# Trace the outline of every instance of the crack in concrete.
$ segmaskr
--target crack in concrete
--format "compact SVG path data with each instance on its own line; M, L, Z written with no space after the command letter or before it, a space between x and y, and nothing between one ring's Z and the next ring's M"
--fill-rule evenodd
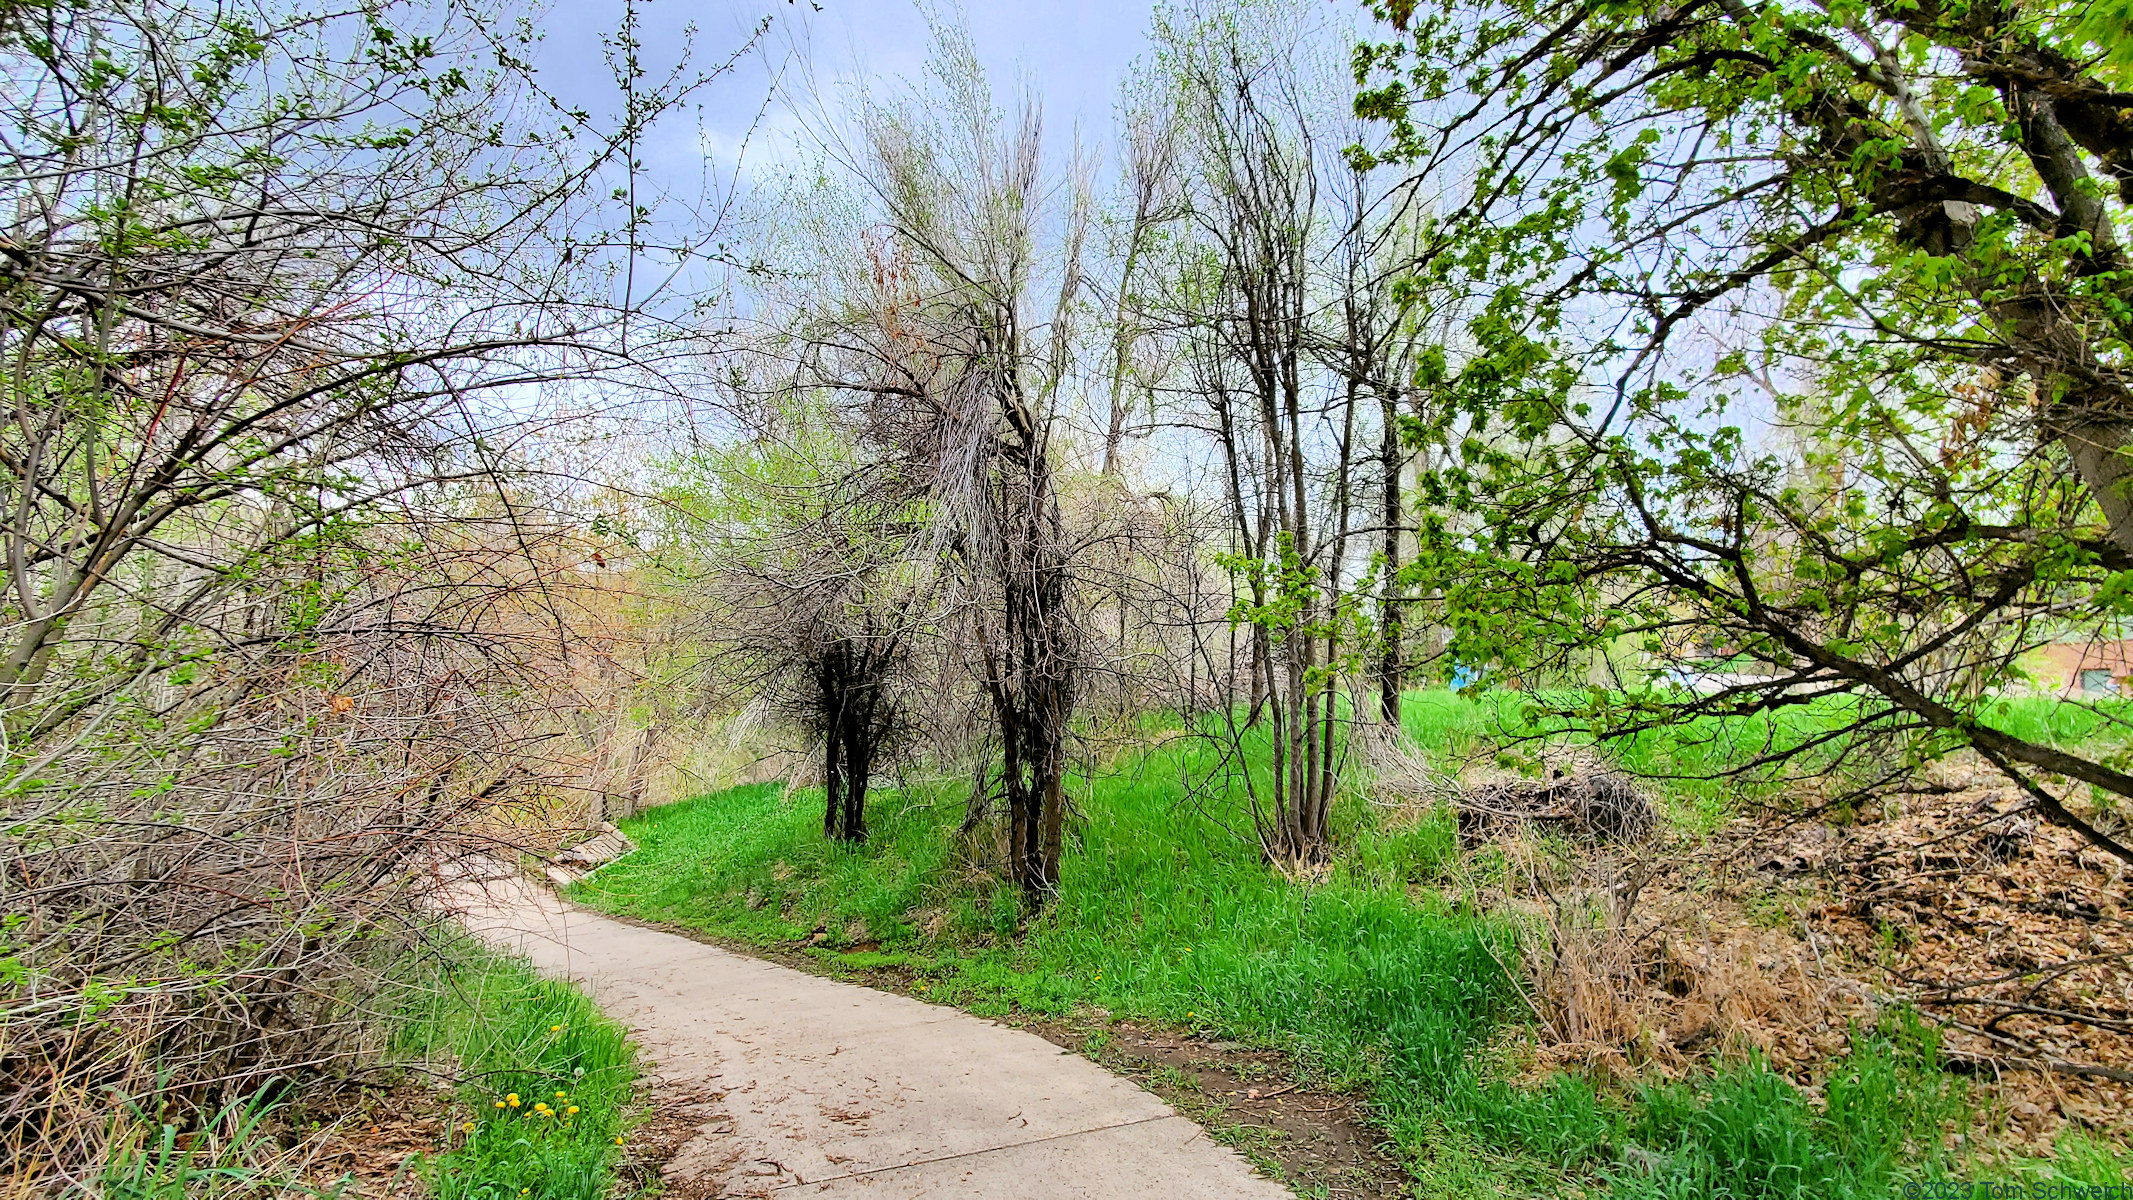
M907 1163L871 1168L778 1186L775 1191L782 1192L798 1188L815 1187L844 1180L876 1176L954 1161L1010 1151L1046 1143L1057 1142L1150 1123L1185 1119L1174 1113L1067 1132L989 1147L915 1160Z

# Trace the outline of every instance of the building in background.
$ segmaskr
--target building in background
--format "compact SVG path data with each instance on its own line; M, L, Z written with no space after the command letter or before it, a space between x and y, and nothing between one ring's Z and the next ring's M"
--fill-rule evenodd
M2099 641L2061 642L2042 647L2028 655L2024 664L2032 674L2034 693L2070 699L2133 695L2133 640Z

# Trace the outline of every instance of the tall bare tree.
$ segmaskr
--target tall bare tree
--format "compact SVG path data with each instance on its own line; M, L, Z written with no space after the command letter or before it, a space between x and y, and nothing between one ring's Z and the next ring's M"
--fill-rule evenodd
M1044 171L1040 109L1025 100L1011 125L1000 111L965 34L937 28L933 95L866 109L859 141L843 158L877 203L880 220L838 308L815 326L810 357L823 382L850 397L865 442L894 468L886 478L929 511L937 547L954 569L951 602L961 608L974 647L973 666L990 703L1000 750L1010 872L1028 895L1039 900L1057 888L1065 811L1062 779L1078 690L1081 641L1073 546L1064 523L1056 458L1070 372L1089 212L1087 173L1078 159L1060 180Z
M854 460L848 432L818 405L785 415L782 428L744 446L698 456L692 466L707 466L717 503L709 507L680 503L677 540L700 544L701 580L687 580L716 688L744 704L756 703L812 739L824 782L824 837L851 843L866 840L865 803L874 769L911 740L910 704L919 657L935 642L933 563L910 544L919 527L902 512L881 472Z
M1339 239L1325 274L1333 318L1322 322L1320 358L1350 392L1350 406L1366 397L1375 401L1377 448L1371 464L1375 471L1377 552L1370 569L1376 580L1375 660L1369 666L1377 681L1379 717L1389 726L1399 728L1402 691L1410 673L1405 655L1408 590L1403 553L1415 527L1403 481L1416 452L1427 454L1443 436L1442 418L1432 400L1443 373L1444 299L1415 286L1407 271L1429 224L1413 179L1386 182L1391 173L1351 158L1344 170L1329 172L1329 206L1338 216ZM1349 144L1361 144L1368 130L1356 127Z

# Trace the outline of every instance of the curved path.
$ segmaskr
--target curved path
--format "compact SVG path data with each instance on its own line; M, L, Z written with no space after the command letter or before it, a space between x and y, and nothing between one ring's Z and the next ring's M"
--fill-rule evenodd
M542 970L581 981L607 1012L629 1025L665 1088L710 1101L705 1120L667 1169L670 1184L695 1194L773 1197L1014 1197L1018 1200L1155 1197L1165 1200L1290 1200L1289 1190L1256 1174L1242 1158L1147 1092L1040 1038L942 1006L822 978L573 908L515 877L455 885L452 896L471 930L525 954Z

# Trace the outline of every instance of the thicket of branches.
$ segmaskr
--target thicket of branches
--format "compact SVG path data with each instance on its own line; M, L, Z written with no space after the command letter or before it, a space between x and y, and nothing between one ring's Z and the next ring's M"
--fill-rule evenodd
M1761 753L1724 758L1727 772L1835 771L1850 790L1882 787L1925 759L1972 748L2024 783L2043 812L2116 849L2115 837L2063 804L2057 778L2124 793L2123 764L2013 737L1991 715L2041 644L2115 637L2121 611L2116 397L2123 388L2123 98L2092 19L2012 10L1990 20L1908 10L1851 18L1781 5L1594 13L1582 4L1385 6L1381 41L1345 58L1343 29L1297 5L1165 6L1122 108L1112 195L1090 187L1087 163L1046 174L1035 106L1003 113L959 34L945 30L932 83L900 102L861 101L854 132L825 131L811 212L776 235L795 277L751 312L784 386L825 397L875 478L918 507L912 554L950 567L928 636L956 641L990 705L1018 879L1043 893L1064 814L1048 794L1071 742L1093 749L1098 725L1158 708L1212 716L1268 860L1305 869L1321 861L1356 713L1398 725L1403 687L1448 675L1526 689L1556 731L1631 737L1652 728L1820 704Z
M368 997L423 925L416 896L444 862L495 835L494 807L556 800L583 776L562 735L581 683L573 657L584 543L566 483L526 471L563 386L645 379L659 355L621 344L633 310L648 341L651 310L609 285L610 224L589 192L644 125L693 85L642 92L618 129L551 111L522 63L532 32L482 7L220 8L144 1L0 7L8 137L0 154L0 342L10 418L0 428L0 698L1 906L0 1145L59 1187L94 1158L114 1105L157 1089L182 1110L355 1064Z
M740 359L723 398L761 446L781 447L826 430L849 454L835 473L791 478L827 506L776 535L803 539L889 497L905 525L896 553L937 575L937 602L914 630L935 662L965 667L991 717L954 757L974 759L973 823L999 808L1009 873L1035 899L1054 888L1068 808L1060 781L1076 748L1093 757L1156 710L1178 713L1225 745L1223 785L1242 789L1262 852L1288 869L1323 863L1357 679L1372 681L1375 718L1397 724L1402 690L1419 677L1405 627L1412 524L1402 488L1440 432L1427 387L1443 317L1401 286L1423 219L1414 191L1344 153L1371 132L1353 118L1338 33L1299 5L1263 4L1241 13L1214 6L1167 8L1156 23L1157 54L1129 90L1115 197L1098 196L1090 160L1046 169L1041 113L1032 100L1004 111L960 31L939 28L930 81L898 100L861 100L850 126L821 129L823 164L764 207L765 272L734 319Z

